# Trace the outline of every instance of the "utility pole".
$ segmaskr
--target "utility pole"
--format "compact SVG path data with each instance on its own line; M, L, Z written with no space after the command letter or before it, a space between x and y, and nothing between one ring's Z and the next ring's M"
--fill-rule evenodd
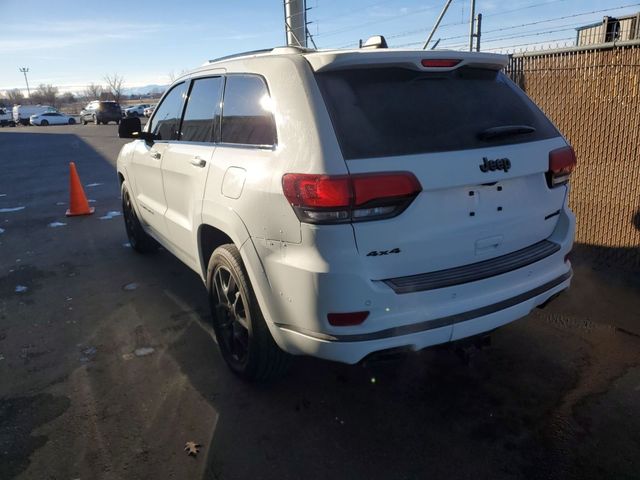
M284 0L285 31L286 35L286 41L288 46L307 47L307 33L306 8L306 0Z
M452 0L447 0L430 33L428 37L423 46L423 50L425 50L435 33L450 4L451 4Z
M481 48L481 31L482 19L482 15L480 12L477 16L476 21L476 31L475 35L476 39L476 51L479 52Z
M475 0L471 0L470 15L469 41L469 51L473 51L474 30L475 10Z
M30 91L27 76L28 71L29 73L29 68L25 67L21 67L23 68L19 68L19 71L24 74L26 84L27 88L28 96L30 99Z

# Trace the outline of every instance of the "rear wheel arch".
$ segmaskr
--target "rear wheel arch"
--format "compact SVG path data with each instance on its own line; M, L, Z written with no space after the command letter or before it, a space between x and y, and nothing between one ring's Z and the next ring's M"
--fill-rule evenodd
M234 244L237 248L241 248L227 233L220 229L208 224L201 224L198 230L198 247L199 251L201 268L203 273L203 277L207 283L208 282L207 271L210 258L216 248L225 244Z

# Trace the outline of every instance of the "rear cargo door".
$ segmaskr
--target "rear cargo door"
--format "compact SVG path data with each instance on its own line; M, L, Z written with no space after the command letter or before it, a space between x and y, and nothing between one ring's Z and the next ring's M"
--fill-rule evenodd
M352 223L358 248L372 279L384 279L442 270L487 260L528 247L549 237L555 226L566 195L566 186L549 188L545 175L549 167L549 152L567 144L555 128L517 86L496 70L466 67L440 73L403 68L386 67L335 71L316 74L331 117L341 149L350 173L411 171L421 183L422 191L409 207L397 217L383 220Z

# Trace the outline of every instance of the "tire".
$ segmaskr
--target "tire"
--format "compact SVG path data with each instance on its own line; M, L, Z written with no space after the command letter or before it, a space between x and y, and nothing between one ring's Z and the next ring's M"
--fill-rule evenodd
M75 125L76 122L74 118L70 118L68 122L69 125Z
M138 218L126 185L123 183L121 188L123 215L127 237L132 248L137 252L142 254L154 252L158 249L158 245L156 241L145 232Z
M86 120L83 116L81 120L82 124L83 125L85 125L86 126L88 122Z
M49 124L50 123L46 120L42 120L40 126L48 126Z
M115 121L117 125L120 125L120 120L117 120Z
M95 125L99 125L100 123L100 122L96 116L95 117L94 115L93 120L95 124Z
M277 346L270 333L261 312L238 250L232 243L218 247L213 253L209 261L207 275L207 284L214 329L221 354L231 371L246 381L263 381L277 378L285 374L292 358Z

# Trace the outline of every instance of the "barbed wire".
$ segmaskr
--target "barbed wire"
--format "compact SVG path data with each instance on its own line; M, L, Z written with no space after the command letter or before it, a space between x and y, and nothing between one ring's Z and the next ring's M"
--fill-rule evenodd
M563 2L569 0L552 0L544 2L539 2L508 10L491 14L492 17L498 16L529 9L556 3ZM410 30L396 34L385 36L386 39L400 38L405 36L409 36L414 34L430 32L430 28L424 27L423 28ZM439 26L439 29L451 26L467 24L467 20L459 22L445 23ZM338 48L343 48L355 42L348 42L350 43L338 46L335 44L331 44L326 47L336 46ZM411 13L401 15L404 16L419 12L409 12ZM368 24L366 23L357 26L364 26ZM352 27L343 30L346 31ZM433 6L428 9L434 8Z
M592 10L563 16L547 18L535 21L488 30L482 33L482 40L483 44L508 39L524 38L569 30L572 27L580 26L584 22L554 25L555 28L544 30L534 29L514 35L495 37L485 37L486 34L506 31L529 26L554 23L562 20L600 13L615 11L636 6L640 6L640 2L636 2L603 9ZM385 36L389 40L396 38L401 38L416 33L423 33L427 29L421 29ZM424 44L422 40L418 41L401 44L391 45L395 48L411 47ZM467 38L469 33L441 38L441 41L456 39ZM450 45L444 45L439 48L458 48L468 46L468 42ZM534 43L544 43L542 41Z

